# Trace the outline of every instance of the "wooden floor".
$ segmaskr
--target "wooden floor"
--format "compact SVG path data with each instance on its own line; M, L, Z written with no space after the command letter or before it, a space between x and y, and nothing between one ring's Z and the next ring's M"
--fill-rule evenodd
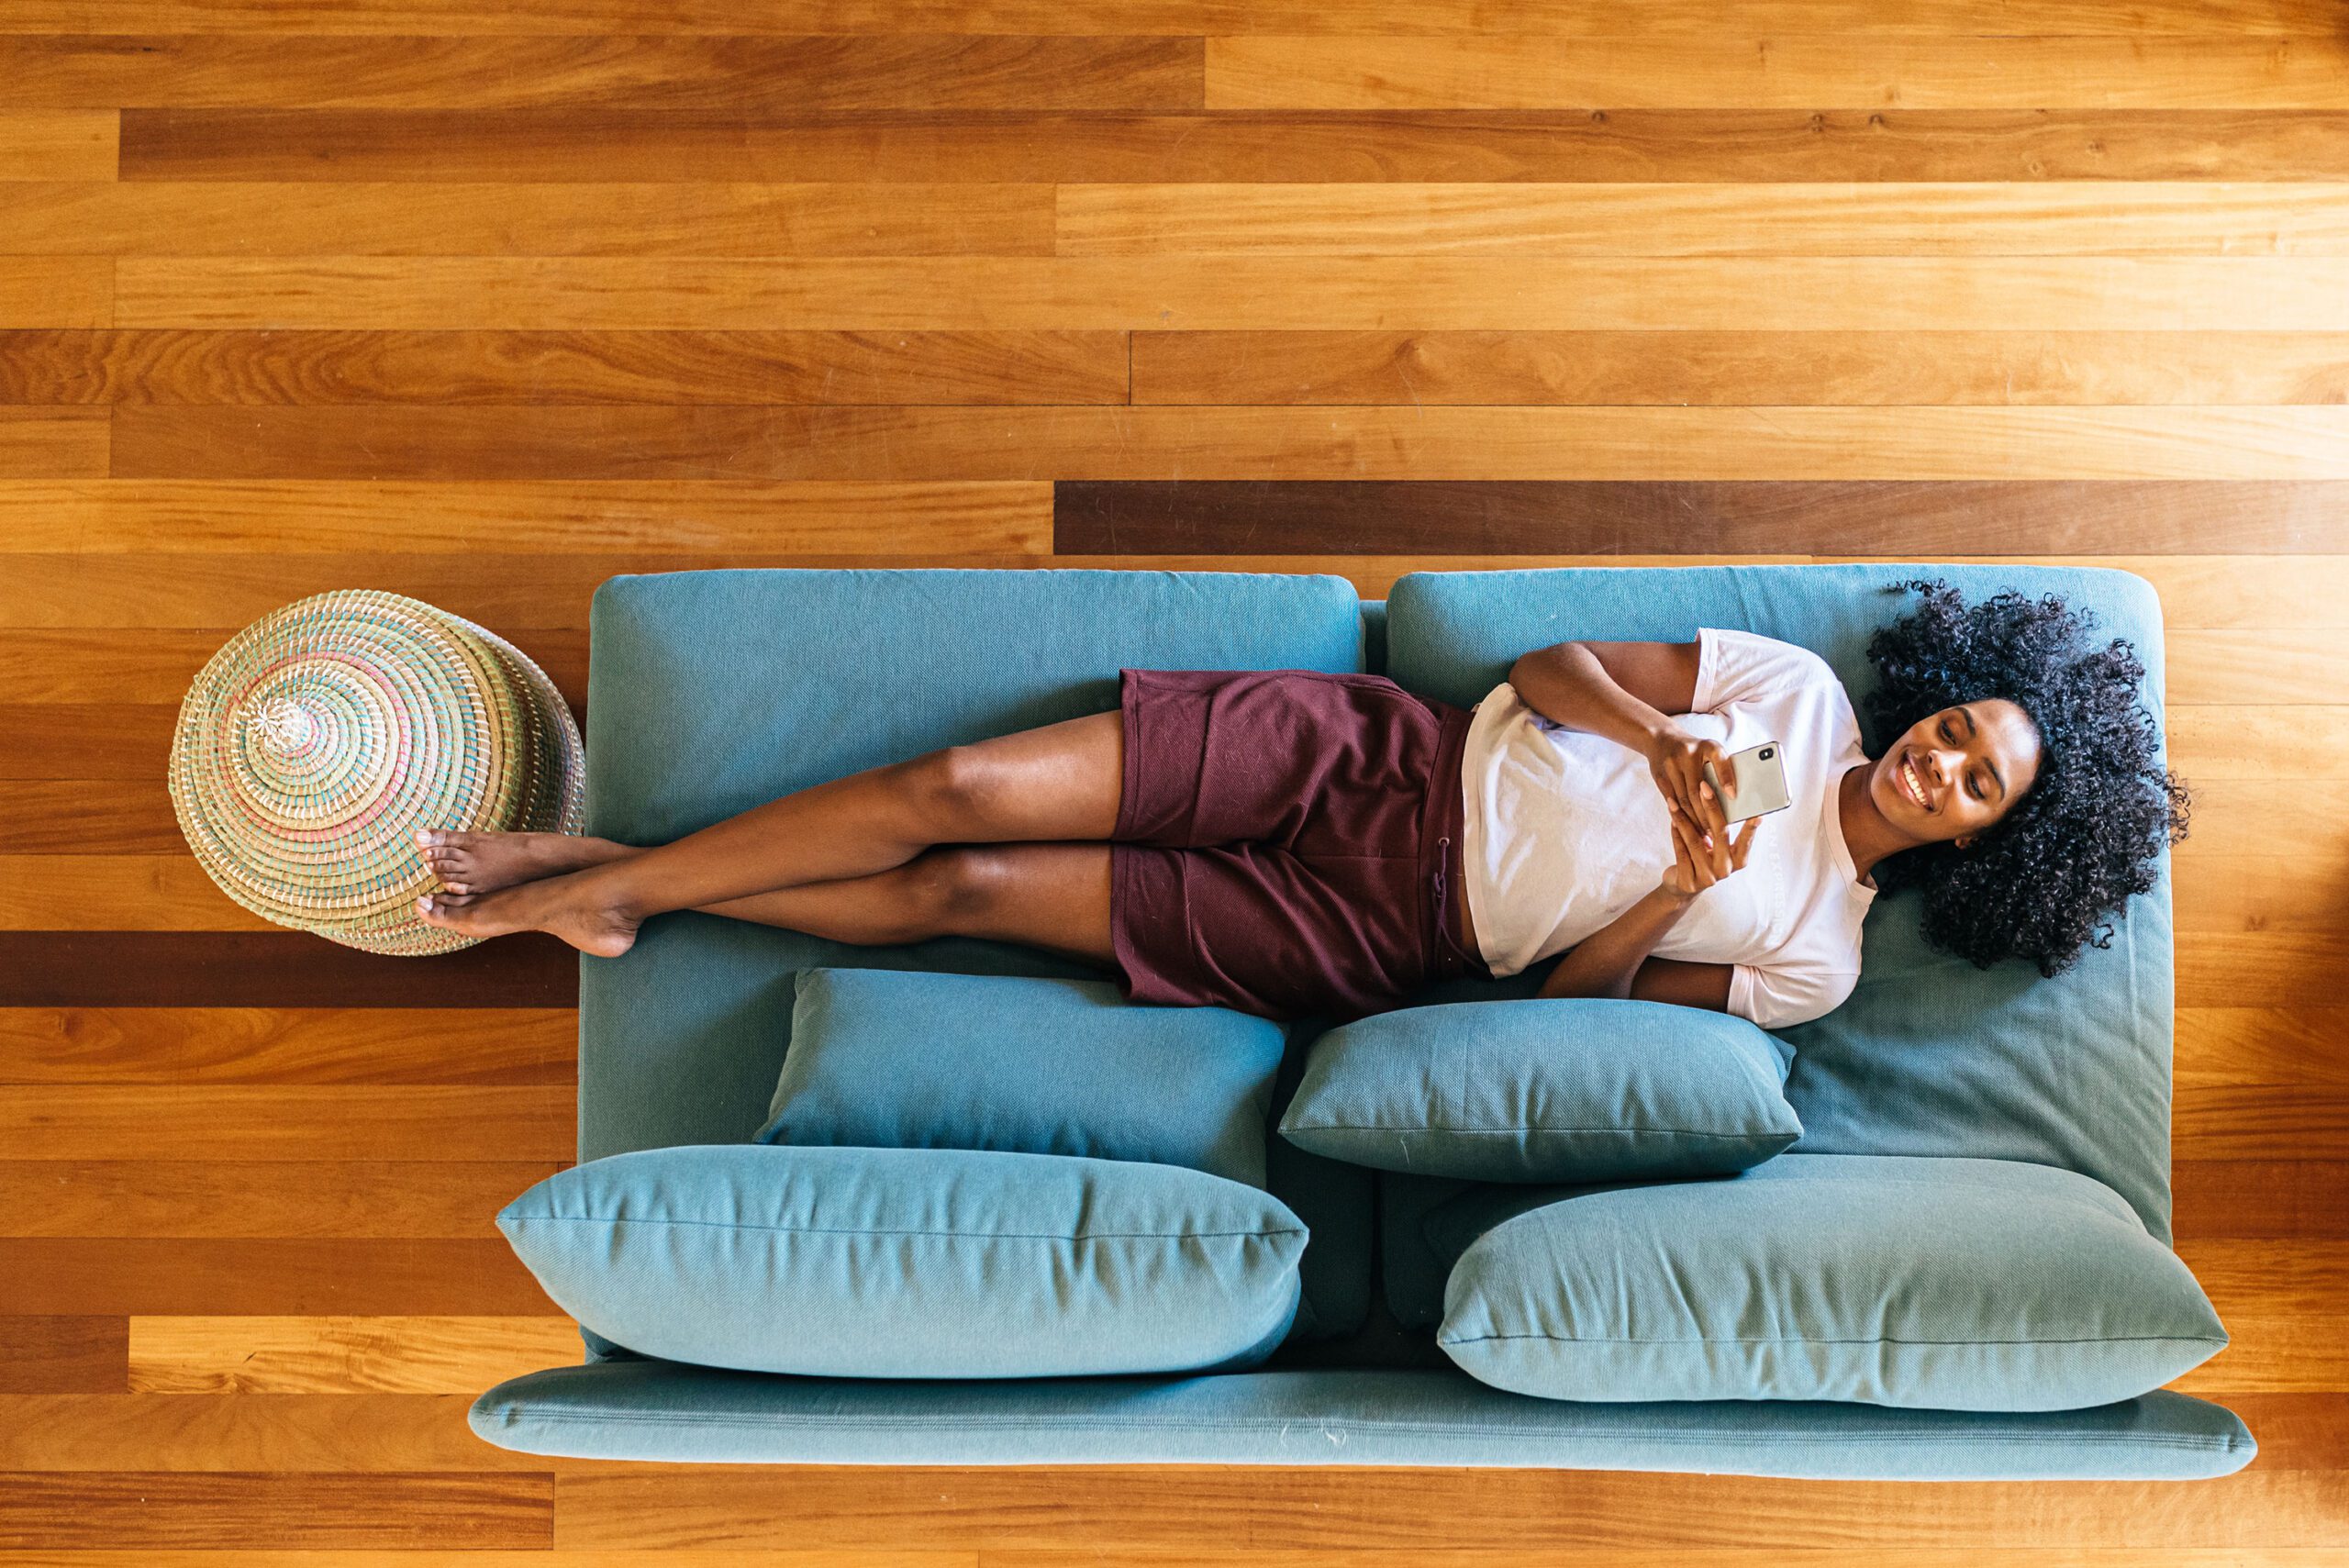
M0 1568L320 1568L1194 1562L1801 1568L2343 1563L2349 1546L2349 30L2339 0L7 0L0 13ZM552 943L507 939L420 968L262 926L217 894L183 848L161 780L176 700L229 632L291 597L338 585L407 591L508 634L582 697L589 590L612 572L725 564L1108 565L1341 572L1375 595L1403 571L1586 561L1967 556L2099 560L2152 577L2169 617L2171 744L2199 806L2178 857L2177 1232L2235 1342L2179 1385L2243 1411L2263 1443L2249 1471L2207 1485L1880 1485L1517 1471L663 1469L540 1461L481 1445L462 1423L472 1393L578 1350L489 1217L573 1151L573 967Z

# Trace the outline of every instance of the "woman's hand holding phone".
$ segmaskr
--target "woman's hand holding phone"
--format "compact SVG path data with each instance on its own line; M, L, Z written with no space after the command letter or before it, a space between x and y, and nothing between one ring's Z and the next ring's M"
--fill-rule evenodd
M1724 788L1734 791L1737 786L1733 766L1717 741L1696 738L1675 725L1664 729L1652 740L1647 754L1653 776L1676 823L1683 820L1696 826L1702 834L1717 840L1722 839L1728 825L1724 807L1703 773L1707 764L1711 763Z
M1669 822L1674 840L1675 862L1665 871L1659 887L1683 899L1690 899L1745 866L1753 835L1761 824L1762 817L1748 817L1733 838L1724 830L1707 835L1676 812L1670 815Z

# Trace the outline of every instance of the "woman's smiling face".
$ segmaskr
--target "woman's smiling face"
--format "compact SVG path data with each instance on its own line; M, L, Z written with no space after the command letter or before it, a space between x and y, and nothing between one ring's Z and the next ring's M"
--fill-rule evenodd
M1895 740L1870 770L1868 792L1871 802L1896 828L1919 842L1968 840L1991 828L2022 799L2035 780L2042 753L2037 730L2021 706L2002 699L1985 699L1944 709L1922 719Z

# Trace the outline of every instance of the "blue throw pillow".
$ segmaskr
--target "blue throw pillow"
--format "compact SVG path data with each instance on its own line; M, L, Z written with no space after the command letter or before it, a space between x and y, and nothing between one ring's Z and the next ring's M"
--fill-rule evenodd
M1532 998L1414 1006L1381 1014L1332 1029L1314 1042L1300 1087L1278 1126L1282 1137L1324 1156L1405 1173L1507 1183L1590 1182L1619 1178L1730 1173L1771 1158L1799 1140L1803 1127L1782 1093L1790 1050L1745 1019L1703 1009L1631 1000Z
M1114 982L851 968L812 968L797 973L791 1040L760 1143L977 1150L1079 1156L1181 1166L1263 1187L1266 1123L1286 1037L1278 1023L1226 1008L1133 1006Z
M1232 1371L1257 1364L1281 1341L1296 1315L1306 1229L1288 1209L1262 1190L1176 1166L996 1151L707 1145L644 1151L587 1162L530 1187L497 1216L500 1229L553 1300L592 1333L645 1356L744 1371L876 1378L992 1378Z
M1439 1345L1479 1382L1520 1394L1582 1401L1816 1399L1970 1411L2065 1410L2127 1400L2159 1387L2218 1352L2228 1336L2185 1263L2148 1232L2127 1202L2092 1178L2052 1167L1984 1159L1792 1154L1728 1180L1603 1188L1569 1195L1533 1191L1464 1193L1429 1218L1428 1232L1442 1251L1462 1248L1448 1281Z

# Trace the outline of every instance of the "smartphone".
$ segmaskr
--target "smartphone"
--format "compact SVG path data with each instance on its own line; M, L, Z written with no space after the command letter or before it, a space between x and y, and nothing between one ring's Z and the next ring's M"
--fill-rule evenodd
M1711 763L1705 764L1704 774L1720 796L1728 823L1733 824L1787 808L1791 803L1785 774L1781 747L1776 742L1765 742L1735 753L1728 759L1737 787L1726 789Z

